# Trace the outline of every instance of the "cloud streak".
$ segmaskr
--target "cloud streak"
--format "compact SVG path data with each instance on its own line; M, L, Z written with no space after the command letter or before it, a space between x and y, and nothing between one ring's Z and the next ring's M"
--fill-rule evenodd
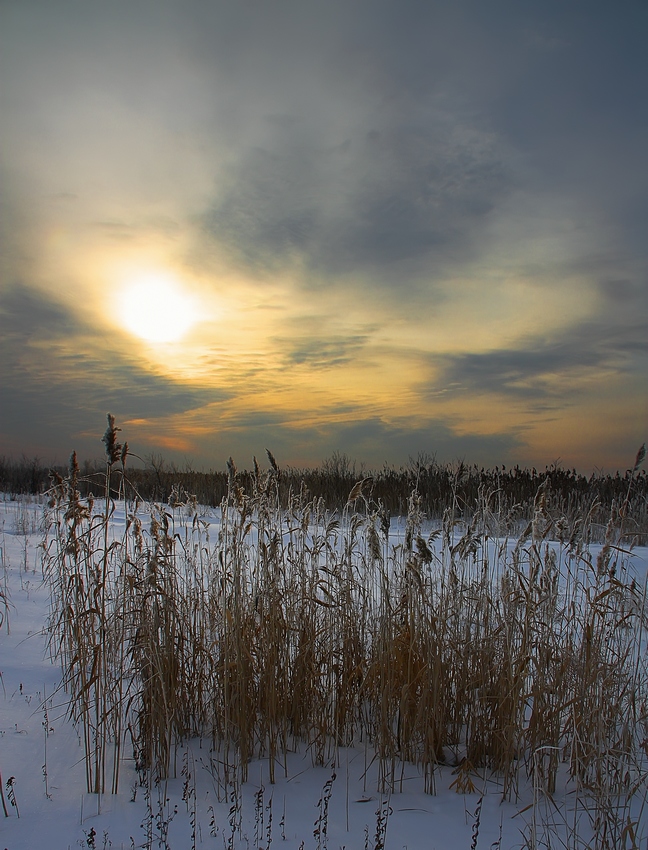
M585 324L556 339L531 339L522 347L495 350L482 353L467 353L439 358L440 376L434 386L442 385L457 393L491 393L541 402L551 399L567 401L572 405L579 393L589 391L588 383L615 375L621 375L633 370L633 354L648 354L648 324L631 325L613 333L600 326Z

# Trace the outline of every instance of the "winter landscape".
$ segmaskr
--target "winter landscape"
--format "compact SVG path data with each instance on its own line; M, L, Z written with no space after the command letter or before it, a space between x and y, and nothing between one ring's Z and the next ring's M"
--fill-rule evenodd
M281 471L269 452L269 467L244 477L230 460L227 494L218 508L203 506L177 486L165 503L141 502L129 481L126 454L109 417L106 469L92 484L104 486L104 498L90 495L73 456L67 474L54 473L49 493L36 497L4 494L1 511L0 763L3 797L0 845L10 850L85 848L246 848L408 850L547 848L644 848L648 839L648 680L645 655L647 550L645 534L637 534L635 485L642 457L626 475L627 494L604 526L594 521L597 505L582 497L579 515L559 512L546 477L523 519L497 509L498 493L484 489L475 505L456 504L438 517L427 516L415 486L405 515L392 517L373 497L370 477L356 481L342 510L331 511L304 489L280 497Z
M648 415L648 3L550 0L0 0L0 843L4 850L648 850L648 474L645 461Z

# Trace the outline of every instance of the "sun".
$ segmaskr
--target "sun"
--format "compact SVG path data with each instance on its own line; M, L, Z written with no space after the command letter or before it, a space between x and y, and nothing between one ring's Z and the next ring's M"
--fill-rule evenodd
M181 284L169 275L156 273L137 276L126 284L121 301L121 319L125 328L134 335L148 342L174 342L180 340L198 320L198 309L192 296L182 289Z

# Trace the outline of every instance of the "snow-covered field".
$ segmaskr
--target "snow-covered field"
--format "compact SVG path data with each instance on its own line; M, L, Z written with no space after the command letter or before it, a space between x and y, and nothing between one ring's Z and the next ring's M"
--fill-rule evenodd
M234 797L226 799L217 764L220 754L211 752L209 742L194 740L177 745L174 757L175 776L148 790L139 784L134 761L125 749L119 794L87 794L84 753L80 734L67 717L67 697L61 686L61 666L50 661L45 629L51 603L49 584L43 580L40 543L42 506L30 502L0 501L0 615L0 768L5 810L0 815L0 847L9 850L65 850L69 848L267 848L273 845L296 850L376 849L489 850L534 846L547 846L588 847L592 833L581 816L576 830L572 828L570 799L557 790L554 803L534 793L531 780L521 789L518 798L502 802L502 789L496 773L475 770L466 778L450 764L437 768L435 796L423 793L423 778L412 764L398 765L398 792L385 797L377 792L377 766L367 746L339 750L325 767L313 767L312 754L305 747L286 756L287 775L278 767L275 784L270 783L267 759L251 763L248 780ZM628 561L642 585L648 568L648 550L634 550ZM648 813L639 812L636 846L647 847Z

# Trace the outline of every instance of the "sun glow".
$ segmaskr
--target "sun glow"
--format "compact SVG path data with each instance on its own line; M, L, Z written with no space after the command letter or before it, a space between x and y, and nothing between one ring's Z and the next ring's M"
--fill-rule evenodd
M121 307L121 320L128 331L144 340L151 342L174 342L180 340L199 319L198 310L193 298L183 290L180 284L169 276L162 274L141 275L127 283L123 293Z

